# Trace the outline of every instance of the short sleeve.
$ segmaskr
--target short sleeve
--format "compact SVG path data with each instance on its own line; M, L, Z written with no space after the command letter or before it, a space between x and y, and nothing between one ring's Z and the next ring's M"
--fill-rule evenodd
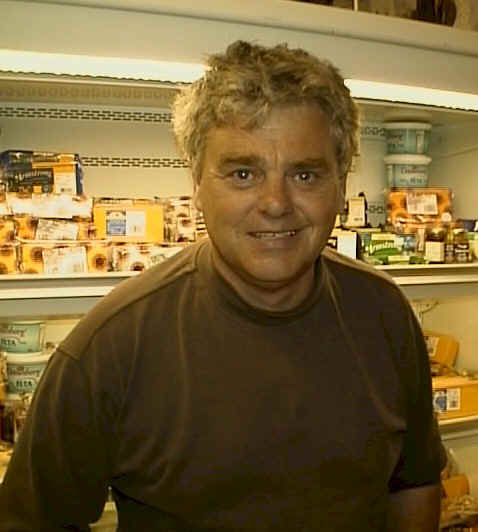
M409 318L410 340L407 344L407 358L411 361L410 365L411 371L407 376L409 380L408 387L407 425L400 457L389 484L390 492L417 487L429 484L436 484L440 482L440 474L446 463L446 452L441 441L437 420L433 410L432 395L432 384L430 366L428 354L422 331L413 311L409 308Z

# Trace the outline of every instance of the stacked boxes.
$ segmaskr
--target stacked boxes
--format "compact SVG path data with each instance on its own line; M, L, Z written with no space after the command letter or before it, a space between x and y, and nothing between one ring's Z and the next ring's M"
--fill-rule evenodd
M23 150L8 150L0 154L0 186L4 188L4 191L24 193L47 193L81 195L83 191L82 186L83 176L81 162L78 154L68 153L59 153Z
M186 245L207 235L202 215L194 208L191 196L146 199L138 198L111 198L107 197L89 198L83 194L83 173L79 154L20 150L9 150L0 154L0 274L82 274L115 271L142 271L178 252Z

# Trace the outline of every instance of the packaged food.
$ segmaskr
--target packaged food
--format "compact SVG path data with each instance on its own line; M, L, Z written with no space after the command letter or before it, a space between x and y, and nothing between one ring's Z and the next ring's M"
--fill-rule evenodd
M87 264L88 272L91 273L98 273L110 271L112 268L112 244L110 241L98 240L93 240L81 243L86 249Z
M20 262L19 251L20 247L18 242L14 242L10 243L0 244L0 275L9 274L15 274L19 273Z
M45 248L42 250L43 270L45 274L59 274L88 273L88 267L85 246L79 245L72 245L70 246L57 246L50 248Z
M80 158L78 154L22 150L8 150L0 154L0 168L2 176L2 180L5 184L6 191L11 192L42 193L49 193L79 195L83 194L83 172Z
M446 225L452 221L452 195L450 189L445 187L429 187L425 188L398 188L389 190L387 194L387 222L393 231L397 233L416 233L419 228L431 227L441 225Z
M422 122L387 122L383 124L385 132L387 147L388 154L424 154L428 152L431 124Z
M0 216L0 244L11 243L15 239L16 233L16 225L13 217L4 216Z
M10 353L29 353L38 352L42 350L44 346L45 332L45 322L36 320L11 320L0 322L0 350Z
M133 199L100 198L95 200L93 210L93 221L96 227L98 239L107 239L118 242L154 242L161 243L164 239L164 232L163 205L155 200Z
M90 220L92 215L92 198L62 194L39 194L17 193L6 193L6 200L11 213L15 215L27 215L38 218L54 218L67 219L80 218L84 220Z

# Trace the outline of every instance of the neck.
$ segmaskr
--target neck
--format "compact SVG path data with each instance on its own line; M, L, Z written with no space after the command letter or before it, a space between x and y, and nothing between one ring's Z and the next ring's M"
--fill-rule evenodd
M223 278L237 293L247 304L258 309L271 312L283 312L292 310L300 305L309 295L314 286L315 272L315 268L313 267L296 279L292 279L285 282L262 282L245 279L231 271L217 254L216 250L213 250L213 264L217 271Z

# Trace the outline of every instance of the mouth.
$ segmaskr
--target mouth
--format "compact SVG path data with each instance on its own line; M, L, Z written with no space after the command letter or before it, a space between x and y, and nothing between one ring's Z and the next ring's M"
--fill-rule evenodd
M287 231L281 231L277 232L267 231L253 232L249 233L252 237L263 240L270 240L283 238L294 237L298 232L298 230L289 230Z

